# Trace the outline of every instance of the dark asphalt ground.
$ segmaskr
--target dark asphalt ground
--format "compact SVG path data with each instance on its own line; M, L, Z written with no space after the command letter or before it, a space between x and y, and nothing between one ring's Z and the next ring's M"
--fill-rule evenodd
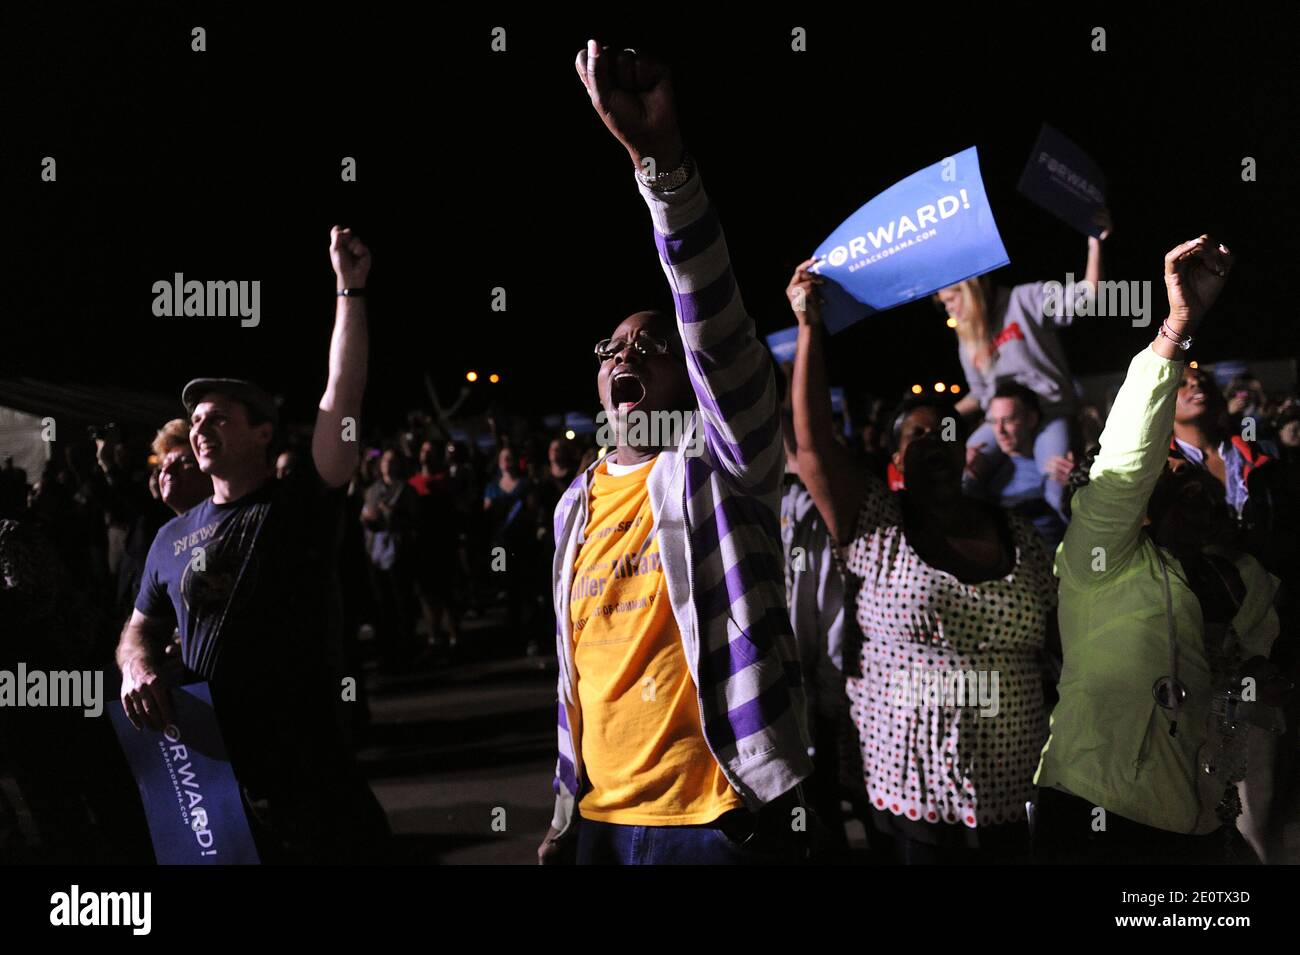
M536 848L547 830L553 807L551 784L556 756L555 718L556 664L547 646L537 658L507 653L503 622L492 613L477 621L466 621L460 646L454 659L445 654L398 677L372 671L368 676L372 725L358 756L398 840L398 858L411 863L471 864L530 864L536 862Z

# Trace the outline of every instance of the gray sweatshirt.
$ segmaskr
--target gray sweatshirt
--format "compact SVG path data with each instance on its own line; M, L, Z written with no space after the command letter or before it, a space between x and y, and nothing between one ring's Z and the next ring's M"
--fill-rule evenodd
M1042 281L997 290L989 314L989 328L993 344L993 356L983 372L975 368L964 348L959 349L961 363L971 394L986 411L999 382L1012 379L1039 395L1044 421L1060 415L1073 414L1077 405L1076 394L1057 328L1071 325L1075 312L1058 306L1053 314L1045 315L1047 298ZM1075 301L1075 285L1065 285L1061 301Z

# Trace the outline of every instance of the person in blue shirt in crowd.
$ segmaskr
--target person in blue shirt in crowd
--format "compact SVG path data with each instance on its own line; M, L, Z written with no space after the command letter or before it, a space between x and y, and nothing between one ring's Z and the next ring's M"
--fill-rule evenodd
M1017 512L1030 521L1051 553L1063 538L1068 519L1067 515L1050 504L1046 489L1050 475L1042 470L1034 455L1035 442L1041 427L1042 417L1037 395L1025 386L1009 381L998 386L988 406L986 421L1002 454L1000 464L983 478L967 473L962 481L965 492ZM1049 465L1069 470L1069 459L1063 457L1050 460Z

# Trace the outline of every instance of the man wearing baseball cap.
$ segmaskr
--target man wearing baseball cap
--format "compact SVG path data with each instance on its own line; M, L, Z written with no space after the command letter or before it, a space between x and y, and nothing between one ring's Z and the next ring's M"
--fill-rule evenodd
M366 379L368 342L364 295L371 254L360 240L336 226L331 232L330 254L337 281L337 301L325 392L320 400L312 442L312 458L319 480L276 481L273 466L278 413L273 398L252 382L226 378L197 378L186 385L181 396L190 421L190 440L201 471L212 479L213 495L161 527L149 552L139 595L118 646L122 704L135 726L160 730L171 721L171 698L161 675L162 648L178 627L185 666L210 684L216 712L237 778L241 782L263 861L357 861L369 858L388 828L384 814L356 767L341 731L338 712L342 688L337 546L344 509L343 488L357 464L359 419Z

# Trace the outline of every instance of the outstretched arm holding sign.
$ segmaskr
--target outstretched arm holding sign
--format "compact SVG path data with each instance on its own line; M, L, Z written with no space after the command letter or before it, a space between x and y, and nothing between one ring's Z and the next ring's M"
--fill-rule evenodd
M817 287L827 280L808 271L815 258L799 264L786 292L798 322L798 341L792 381L792 406L799 473L824 519L833 541L842 545L851 537L862 500L867 491L869 478L834 437L829 387L826 382L824 342L825 331L821 321L821 297Z
M1092 288L1096 288L1097 283L1101 281L1104 276L1102 252L1102 243L1111 235L1113 228L1109 209L1103 208L1096 216L1097 223L1101 228L1100 236L1088 236L1088 254L1085 278Z
M1099 235L1087 237L1088 250L1083 284L1077 286L1068 284L1064 292L1054 301L1049 297L1036 302L1031 312L1042 320L1058 326L1069 326L1078 315L1097 314L1099 295L1099 284L1104 278L1103 242L1111 235L1113 228L1111 216L1108 208L1101 208L1093 218L1100 231ZM1089 300L1087 311L1082 311L1081 299ZM1066 307L1066 297L1077 303L1072 307ZM1033 288L1042 291L1047 285L1035 285Z

